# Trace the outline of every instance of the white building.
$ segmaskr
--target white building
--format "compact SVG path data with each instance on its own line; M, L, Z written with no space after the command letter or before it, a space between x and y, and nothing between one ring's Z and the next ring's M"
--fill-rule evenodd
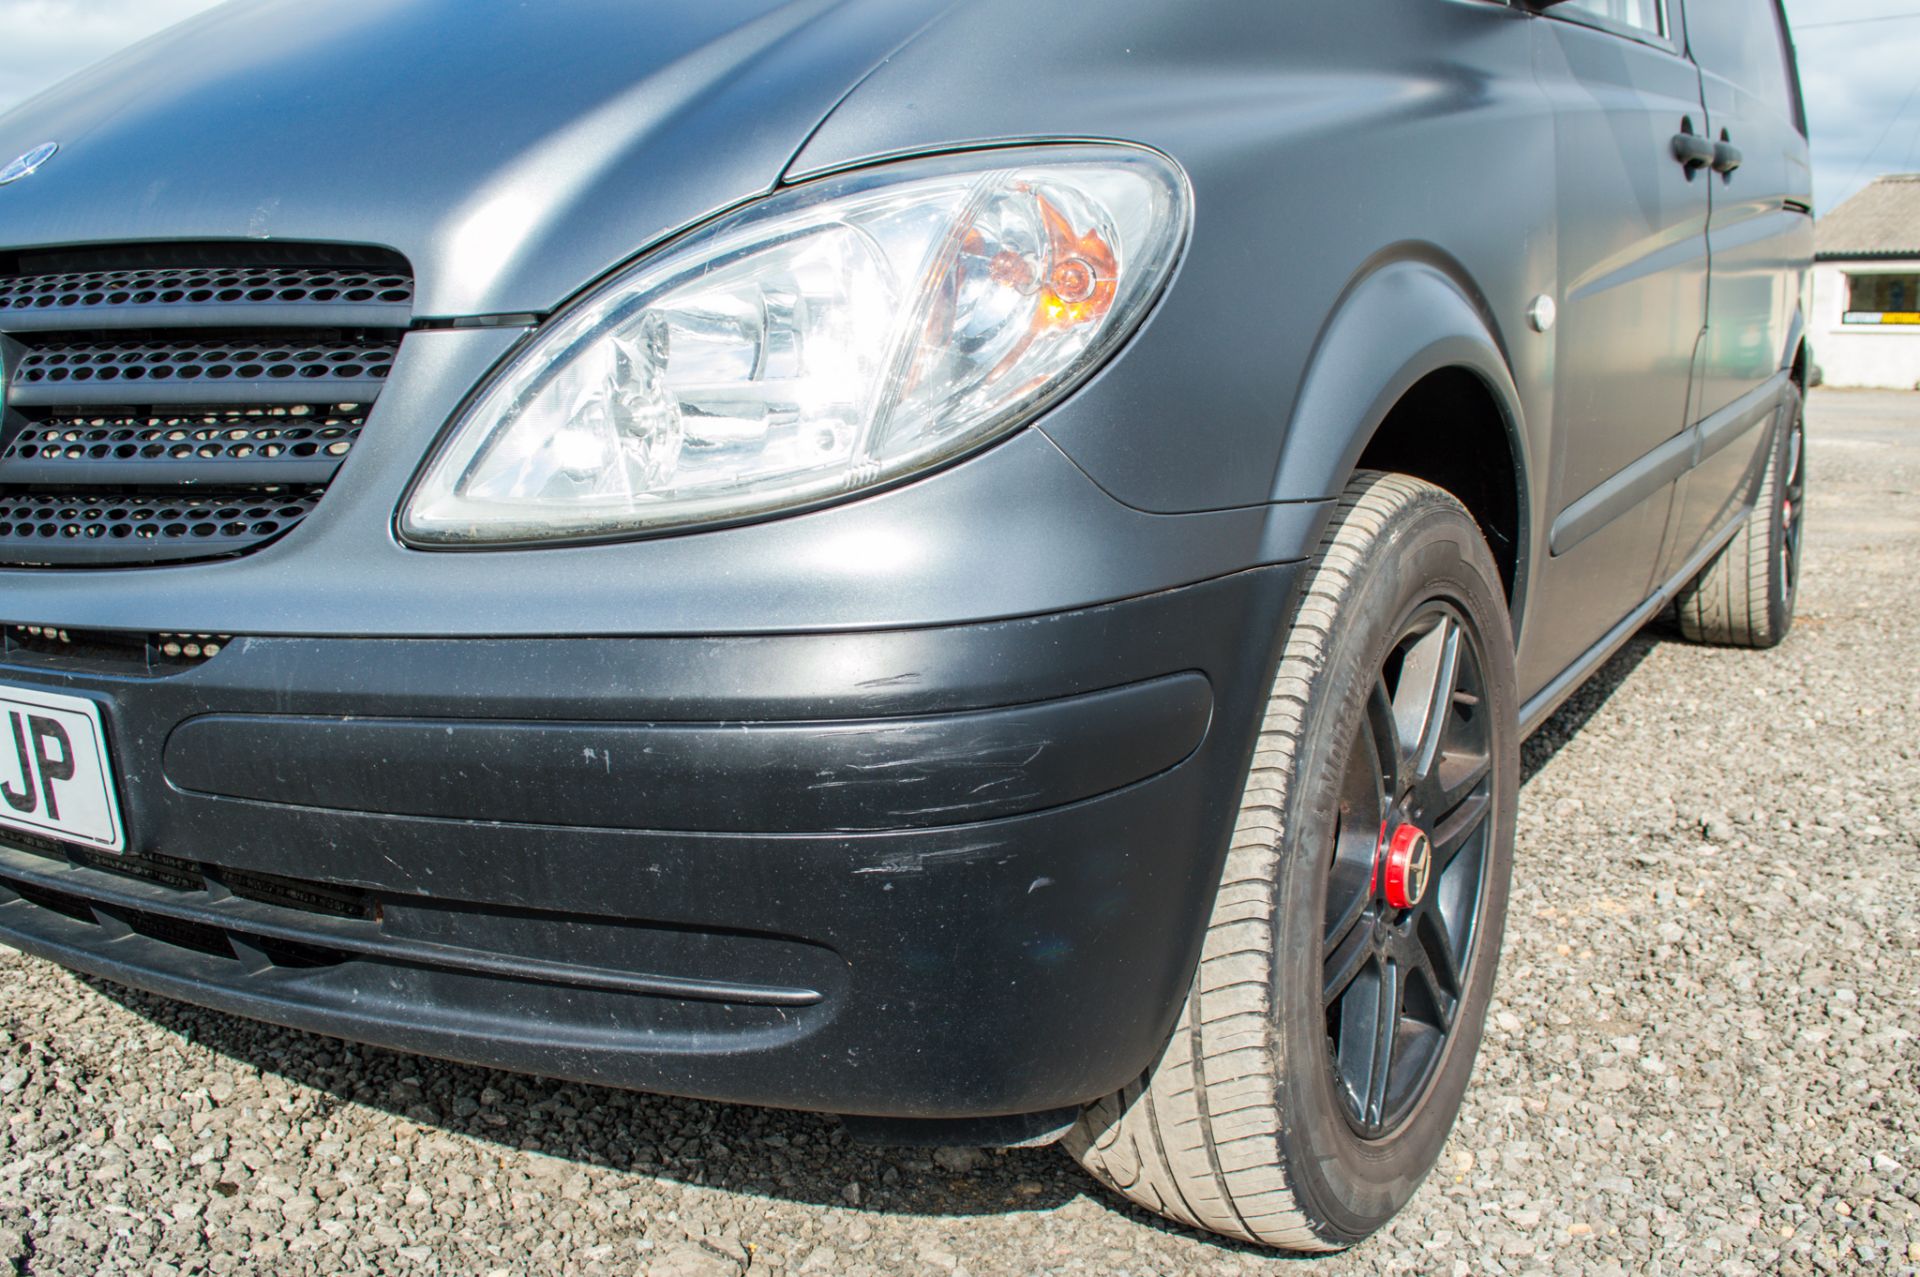
M1883 176L1826 215L1818 222L1813 311L1809 333L1814 361L1829 386L1920 389L1920 173Z

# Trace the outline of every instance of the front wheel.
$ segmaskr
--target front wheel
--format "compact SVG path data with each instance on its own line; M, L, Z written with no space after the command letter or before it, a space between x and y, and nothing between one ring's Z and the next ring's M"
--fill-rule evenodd
M1301 1252L1339 1249L1370 1235L1404 1205L1436 1161L1461 1103L1481 1035L1503 931L1518 785L1518 739L1511 628L1498 572L1474 519L1445 491L1407 477L1362 472L1349 486L1313 561L1275 676L1200 963L1168 1045L1140 1080L1088 1108L1066 1143L1089 1172L1134 1201L1189 1226Z

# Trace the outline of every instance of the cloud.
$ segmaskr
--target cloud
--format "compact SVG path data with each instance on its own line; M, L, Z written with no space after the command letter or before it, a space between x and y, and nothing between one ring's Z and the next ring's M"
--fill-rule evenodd
M1788 7L1794 28L1813 149L1816 206L1825 213L1881 172L1920 170L1920 18L1859 22L1853 20L1913 14L1920 7L1908 0L1835 6L1830 0L1789 0Z
M8 110L23 100L137 40L213 6L218 0L0 0L0 111Z

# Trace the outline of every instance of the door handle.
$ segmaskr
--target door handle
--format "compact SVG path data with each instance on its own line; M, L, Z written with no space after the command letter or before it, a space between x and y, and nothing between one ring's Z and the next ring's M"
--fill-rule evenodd
M1714 170L1723 175L1730 175L1741 166L1743 159L1742 152L1731 143L1729 131L1723 129L1720 141L1713 145L1711 165Z
M1714 164L1716 157L1716 145L1707 138L1694 133L1691 117L1683 119L1681 130L1673 136L1671 144L1673 157L1684 167L1690 180L1697 170Z

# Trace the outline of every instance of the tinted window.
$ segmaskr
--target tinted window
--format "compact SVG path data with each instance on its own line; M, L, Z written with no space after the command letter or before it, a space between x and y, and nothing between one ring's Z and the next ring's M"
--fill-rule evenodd
M1789 119L1797 119L1792 93L1786 41L1776 0L1686 0L1687 35L1692 54L1701 66L1757 96Z
M1567 0L1564 9L1584 12L1616 24L1658 35L1664 34L1660 0Z

